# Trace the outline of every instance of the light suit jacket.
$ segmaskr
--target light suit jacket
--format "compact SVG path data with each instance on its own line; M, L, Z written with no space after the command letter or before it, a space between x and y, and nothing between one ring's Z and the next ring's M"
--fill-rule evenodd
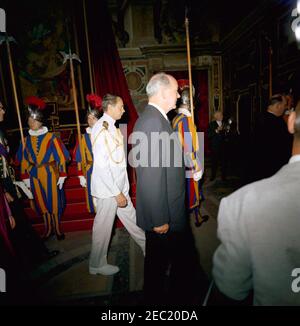
M300 305L300 293L293 293L292 284L296 277L292 277L292 270L300 267L300 161L286 165L272 177L247 185L221 201L218 218L218 234L221 244L214 254L213 263L213 275L218 288L227 296L236 300L242 300L247 296L250 290L254 289L254 305Z
M97 122L92 129L91 138L94 159L93 168L91 179L91 195L98 198L107 198L116 196L122 192L125 196L128 195L129 189L129 185L126 167L126 159L124 151L123 138L119 130L114 125L114 121L111 117L104 113L104 114ZM103 122L108 123L108 130L103 126Z

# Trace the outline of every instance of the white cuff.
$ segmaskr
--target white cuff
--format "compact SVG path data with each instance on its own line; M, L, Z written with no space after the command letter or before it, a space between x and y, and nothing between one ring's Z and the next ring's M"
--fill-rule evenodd
M195 182L196 180L196 182L200 180L202 178L203 174L203 170L201 170L193 174L193 178Z

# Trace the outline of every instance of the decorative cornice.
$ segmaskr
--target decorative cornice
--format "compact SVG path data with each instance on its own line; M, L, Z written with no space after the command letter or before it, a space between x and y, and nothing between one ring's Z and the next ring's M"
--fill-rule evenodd
M186 45L184 44L179 44L173 45L168 44L164 45L158 45L142 46L140 47L142 54L147 56L148 57L160 55L171 54L186 53ZM191 44L192 52L192 56L207 55L219 55L221 52L219 43L214 42L216 43L195 44Z
M140 49L141 48L118 48L119 53L120 57L122 60L131 59L140 59L144 57Z

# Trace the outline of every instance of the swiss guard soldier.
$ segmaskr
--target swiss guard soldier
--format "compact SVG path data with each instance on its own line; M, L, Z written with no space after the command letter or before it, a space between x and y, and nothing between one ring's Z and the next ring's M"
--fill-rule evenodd
M17 255L26 266L30 268L32 264L38 263L46 259L58 255L58 250L49 251L37 233L33 228L28 218L26 218L21 200L20 201L21 195L17 188L20 187L29 197L33 197L31 193L26 187L24 183L20 181L15 181L15 172L10 164L11 162L8 143L6 137L4 125L3 125L6 112L5 108L2 102L0 100L0 187L2 187L5 197L9 205L9 207L15 220L15 226L10 233L11 240Z
M25 149L21 144L17 153L17 158L21 165L21 177L28 188L30 188L33 194L35 208L38 214L43 216L45 227L45 232L43 238L47 240L54 231L58 240L62 240L66 237L60 230L60 218L63 212L65 205L63 186L65 180L67 176L66 171L66 163L70 157L69 153L60 139L54 133L48 132L48 128L43 125L44 117L45 102L37 97L32 96L25 99L28 106L28 116L29 134L25 139Z
M87 208L89 213L94 213L96 212L91 194L91 177L93 166L93 157L91 139L91 135L92 129L96 122L100 119L101 115L101 108L102 100L100 96L93 94L88 94L86 98L89 104L87 113L86 117L88 125L86 129L86 133L82 135L81 141L82 151L84 156L84 160L83 160L78 142L77 142L74 153L78 168L78 177L80 180L80 185L85 188Z
M116 274L119 270L118 266L108 264L107 259L108 247L116 214L132 237L145 253L145 232L136 225L136 212L129 195L129 185L124 148L123 136L120 130L115 126L115 122L120 119L125 111L122 99L117 95L106 94L103 98L102 105L103 115L93 127L91 136L94 160L93 170L91 180L91 192L92 196L96 197L97 205L97 212L93 227L92 242L92 246L89 264L89 270L90 274L94 274L111 275Z
M203 174L203 169L200 160L201 149L200 149L197 135L197 131L191 115L189 92L189 80L178 80L179 92L181 96L180 101L180 105L177 110L177 114L174 118L172 122L173 129L178 133L179 139L182 145L186 164L186 199L187 205L191 213L195 214L195 225L199 226L210 218L206 215L201 217L200 209L200 205L203 198L202 190L200 184L200 180ZM193 95L195 92L194 87L193 89Z

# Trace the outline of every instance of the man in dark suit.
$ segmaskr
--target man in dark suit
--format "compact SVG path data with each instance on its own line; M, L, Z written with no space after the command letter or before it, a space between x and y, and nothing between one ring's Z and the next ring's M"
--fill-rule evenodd
M273 175L284 165L288 162L291 154L292 146L292 137L289 133L285 122L283 118L283 114L286 107L286 100L284 96L280 94L275 94L269 100L269 104L267 110L260 115L254 131L252 154L253 164L253 181L254 181L269 177Z
M146 89L149 100L148 104L136 123L134 129L134 134L140 142L132 149L140 153L140 161L133 157L133 163L136 168L137 176L136 209L138 226L145 230L146 238L146 248L144 272L144 290L146 303L170 303L168 298L172 298L171 303L187 303L191 297L192 279L191 274L196 273L191 264L191 256L196 254L192 235L188 232L187 214L185 203L185 173L182 150L177 135L174 134L167 116L168 112L176 107L176 102L179 97L177 81L171 76L164 73L158 73L151 78ZM169 287L166 292L167 281L166 274L169 274Z
M210 141L211 157L211 175L210 180L213 181L216 177L218 165L221 165L222 180L226 180L226 155L224 143L224 137L223 114L221 111L216 111L214 114L214 120L210 122L208 129L208 137Z

